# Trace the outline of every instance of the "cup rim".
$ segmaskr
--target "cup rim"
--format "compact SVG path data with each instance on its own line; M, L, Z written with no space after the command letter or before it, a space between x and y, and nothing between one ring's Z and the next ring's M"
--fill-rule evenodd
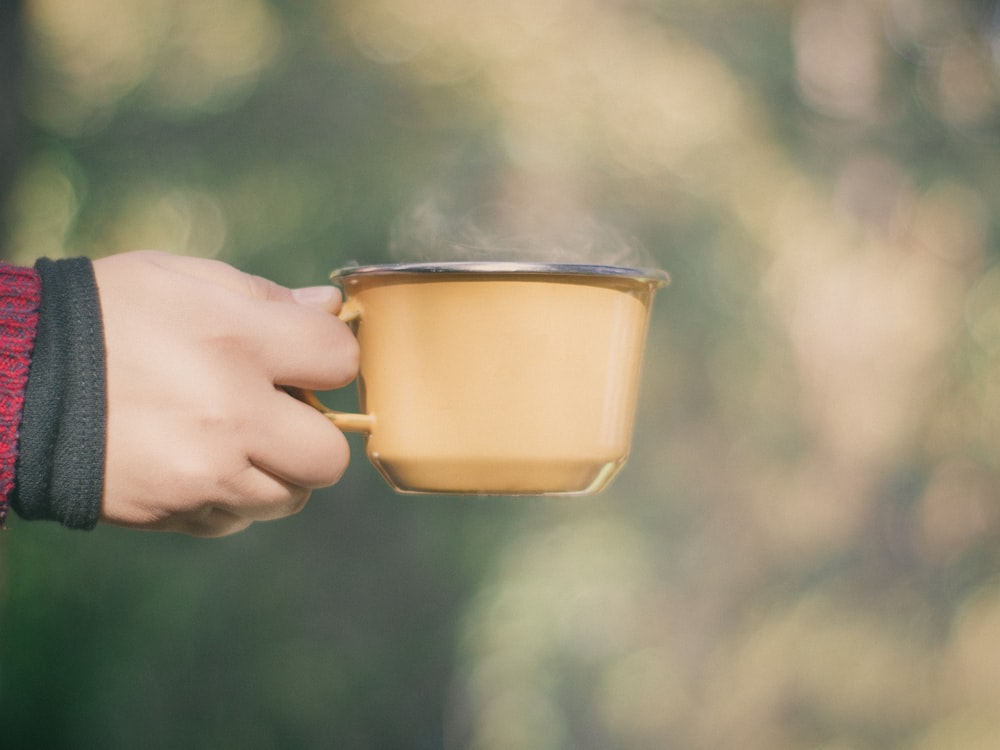
M659 287L670 283L669 274L663 269L591 264L502 261L444 261L440 262L426 262L364 265L347 265L331 272L330 279L335 281L357 276L459 274L492 274L598 276L631 280Z

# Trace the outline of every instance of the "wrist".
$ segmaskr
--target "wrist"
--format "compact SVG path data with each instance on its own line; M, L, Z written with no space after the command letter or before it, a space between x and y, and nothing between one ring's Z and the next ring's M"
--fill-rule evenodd
M42 286L34 348L25 391L19 450L16 466L16 482L11 499L12 508L23 518L55 520L70 528L91 529L100 516L104 472L106 415L105 356L102 320L92 264L86 257L54 261L42 258L35 265Z

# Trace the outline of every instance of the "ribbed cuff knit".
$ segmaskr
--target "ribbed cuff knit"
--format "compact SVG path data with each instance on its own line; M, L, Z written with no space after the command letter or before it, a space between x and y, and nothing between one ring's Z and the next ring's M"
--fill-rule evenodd
M105 455L106 389L104 336L97 287L91 262L84 258L54 261L42 258L34 265L41 281L41 297L34 348L24 400L15 483L10 505L22 518L55 520L70 528L92 529L100 517Z
M5 528L10 498L15 479L15 466L18 453L18 439L25 393L37 323L40 297L40 281L36 271L0 263L0 528Z

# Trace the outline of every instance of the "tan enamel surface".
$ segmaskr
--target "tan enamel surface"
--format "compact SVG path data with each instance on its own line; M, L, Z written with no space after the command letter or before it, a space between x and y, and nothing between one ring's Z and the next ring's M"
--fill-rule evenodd
M446 276L439 278L389 275L344 279L346 296L360 311L356 330L361 347L360 408L373 419L367 439L367 456L393 486L402 491L483 494L534 494L594 492L602 488L624 462L629 450L651 292L648 283L587 277Z

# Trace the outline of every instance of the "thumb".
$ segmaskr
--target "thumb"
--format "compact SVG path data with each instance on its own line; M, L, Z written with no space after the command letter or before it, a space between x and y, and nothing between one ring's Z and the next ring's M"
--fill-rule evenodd
M292 298L300 304L321 309L332 314L336 313L341 308L342 298L340 290L332 286L316 286L295 289L291 290Z

